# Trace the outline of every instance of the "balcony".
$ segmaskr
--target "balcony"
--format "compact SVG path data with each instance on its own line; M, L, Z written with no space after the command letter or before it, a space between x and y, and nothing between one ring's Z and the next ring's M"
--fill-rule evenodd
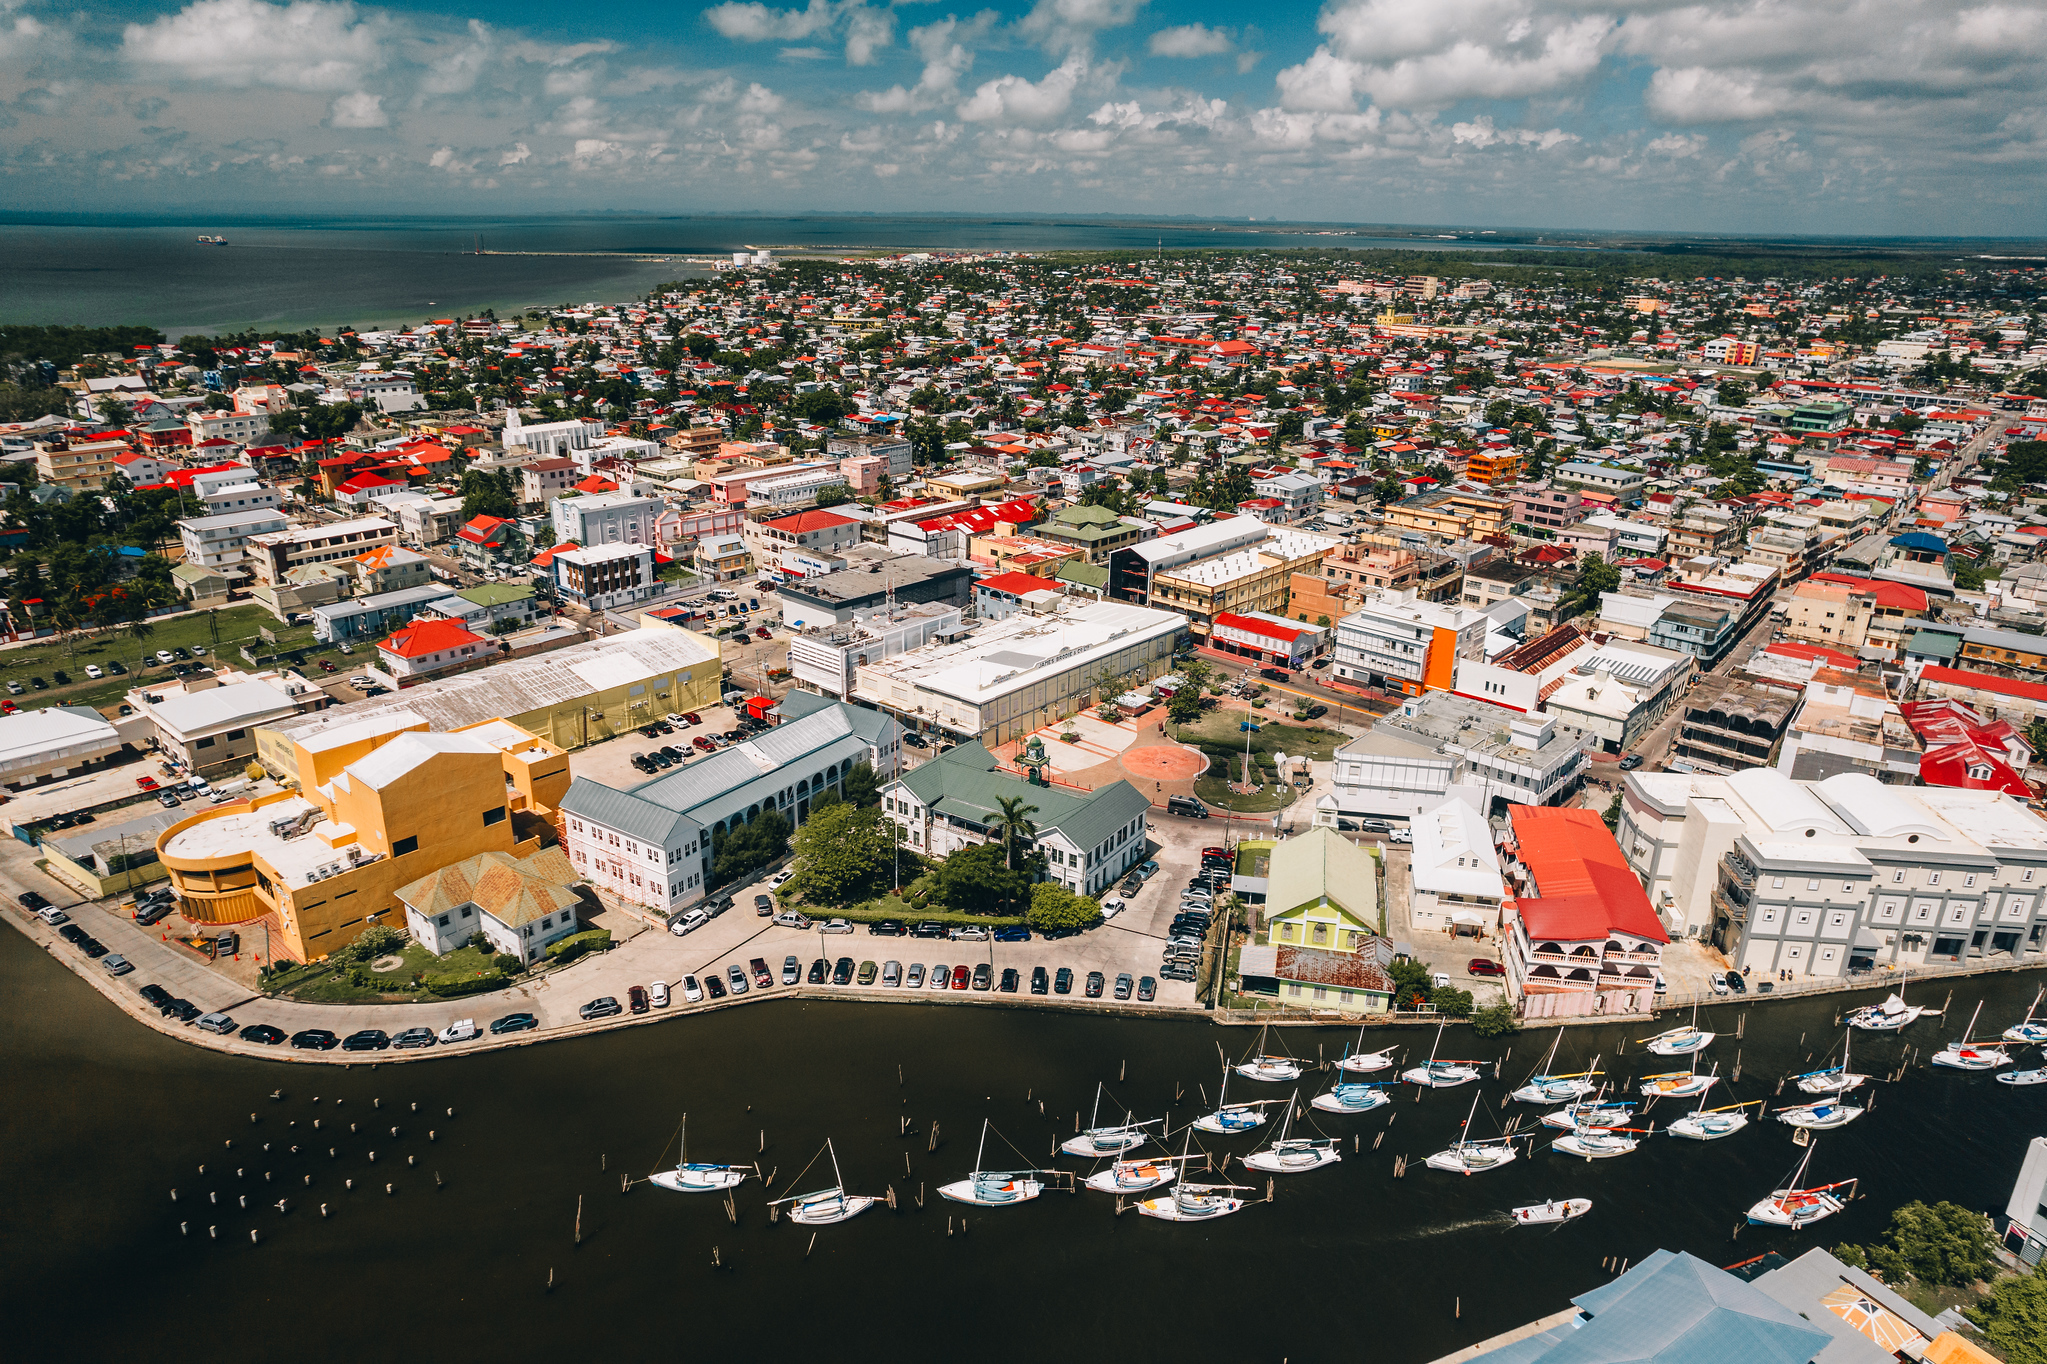
M1734 888L1723 880L1716 883L1710 897L1711 902L1716 912L1739 924L1746 924L1749 911L1747 901L1732 899L1729 892Z
M1721 867L1744 891L1753 890L1757 877L1757 870L1748 858L1737 850L1731 850L1723 855ZM1746 894L1741 898L1746 902Z

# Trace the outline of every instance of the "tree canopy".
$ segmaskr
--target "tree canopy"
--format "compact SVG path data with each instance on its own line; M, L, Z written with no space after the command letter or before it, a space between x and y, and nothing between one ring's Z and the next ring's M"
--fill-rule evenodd
M938 866L935 876L937 895L949 909L964 913L998 914L1015 912L1013 907L1032 894L1029 874L1008 868L1001 847L993 843L976 845L953 853Z
M813 903L843 906L874 897L890 887L896 862L896 824L877 806L866 807L839 800L814 809L795 837L798 868L788 885L796 894ZM903 849L901 864L905 878L915 877L921 864L915 855Z
M1932 1205L1917 1200L1895 1210L1883 1240L1864 1247L1843 1244L1834 1253L1845 1262L1873 1269L1894 1283L1909 1276L1931 1286L1953 1286L1971 1283L1992 1273L1996 1263L1989 1229L1981 1214L1947 1200Z
M713 882L720 885L743 879L764 866L786 849L791 826L788 819L777 810L765 810L748 824L715 838L713 846Z
M1026 911L1026 921L1032 929L1042 931L1057 929L1088 929L1103 921L1102 909L1095 899L1077 894L1058 882L1042 881L1031 887L1029 907Z

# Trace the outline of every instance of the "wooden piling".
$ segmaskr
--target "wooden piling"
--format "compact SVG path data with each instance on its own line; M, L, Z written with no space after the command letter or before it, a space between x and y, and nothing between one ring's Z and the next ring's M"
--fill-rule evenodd
M935 1119L930 1126L926 1152L935 1152L939 1136L939 1124Z
M574 1245L580 1245L581 1239L580 1225L583 1201L583 1196L578 1194L577 1208L574 1227Z
M905 1169L906 1179L912 1174L910 1158L908 1152L904 1152L903 1155L905 1163Z
M1385 1134L1383 1130L1375 1135L1374 1146L1374 1151L1378 1150Z
M889 1207L892 1212L898 1210L897 1197L893 1184L889 1184L887 1187L886 1199Z
M817 1233L813 1232L803 1258L807 1260L814 1249L817 1237Z

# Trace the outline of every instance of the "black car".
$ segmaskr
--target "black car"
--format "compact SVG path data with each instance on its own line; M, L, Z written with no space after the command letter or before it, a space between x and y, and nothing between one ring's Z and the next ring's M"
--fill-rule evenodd
M169 992L162 986L152 983L140 987L139 991L140 997L153 1006L160 1008L172 998Z
M1070 993L1073 985L1073 973L1070 968L1060 967L1057 972L1054 981L1054 992L1063 995Z
M905 936L909 931L905 925L899 921L885 919L871 923L868 930L870 935L885 936Z
M1738 970L1730 970L1725 973L1724 980L1730 991L1737 994L1746 993L1747 987L1745 979Z
M716 973L708 973L702 977L702 982L707 995L714 1000L726 998L728 993L723 982Z
M69 923L59 928L59 935L64 939L75 944L82 942L89 936L83 928L74 923Z
M364 1029L350 1035L342 1041L342 1049L352 1051L380 1051L390 1048L390 1038L384 1031L376 1029Z
M1079 928L1074 926L1057 926L1040 930L1038 936L1047 941L1058 940L1077 936L1083 931Z
M436 1035L430 1028L418 1027L402 1031L392 1039L392 1046L397 1049L410 1049L431 1048L437 1044Z
M167 900L155 902L145 907L138 908L135 914L135 922L146 926L154 924L171 914L175 902Z
M277 1045L285 1040L286 1034L280 1029L272 1025L264 1024L252 1024L241 1027L238 1035L244 1040L264 1045Z
M1618 765L1621 771L1631 771L1640 767L1644 760L1640 754L1631 753L1624 756Z
M1013 968L1004 968L997 988L1000 992L1009 993L1017 992L1020 978L1018 970Z
M944 924L934 921L923 921L912 927L910 935L915 938L926 939L941 939L945 937L947 930Z
M1089 998L1100 998L1104 992L1105 980L1104 974L1099 971L1090 971L1086 977L1084 994Z
M38 911L49 906L51 902L37 892L29 891L21 894L17 898L20 905L32 911Z
M538 1023L536 1016L528 1012L518 1012L498 1018L489 1025L489 1032L494 1035L537 1029Z
M605 996L590 1001L579 1009L579 1015L586 1021L618 1015L624 1010L615 997Z
M832 984L837 985L846 985L852 981L855 970L854 960L850 957L841 957L836 963L833 971Z
M827 981L830 969L830 963L822 957L814 960L810 966L806 975L807 984L822 984Z
M1035 995L1045 995L1049 988L1049 978L1046 969L1042 965L1034 967L1030 980L1030 992Z
M181 998L173 998L160 1007L160 1012L163 1016L173 1018L182 1023L189 1023L202 1015L203 1011L188 1001Z
M291 1035L290 1042L295 1049L330 1050L339 1045L339 1039L330 1031L322 1029L308 1029Z
M661 769L667 769L671 767L675 760L663 750L650 750L646 756Z
M911 732L907 732L902 735L902 741L905 745L921 749L927 747L926 741L919 735ZM38 686L42 685L38 682Z
M96 960L107 955L110 949L96 939L88 937L78 945L80 951L89 958Z
M1149 1002L1154 1000L1156 995L1157 982L1151 975L1141 976L1138 982L1137 993L1137 999L1141 1002Z

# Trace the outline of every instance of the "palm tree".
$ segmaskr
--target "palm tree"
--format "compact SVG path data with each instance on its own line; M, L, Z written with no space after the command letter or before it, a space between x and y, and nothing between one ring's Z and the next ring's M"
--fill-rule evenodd
M1039 812L1039 807L1024 804L1024 796L996 799L997 812L994 823L1004 847L1006 864L1011 871L1017 870L1017 846L1019 841L1027 841L1035 837L1038 829L1028 816Z

